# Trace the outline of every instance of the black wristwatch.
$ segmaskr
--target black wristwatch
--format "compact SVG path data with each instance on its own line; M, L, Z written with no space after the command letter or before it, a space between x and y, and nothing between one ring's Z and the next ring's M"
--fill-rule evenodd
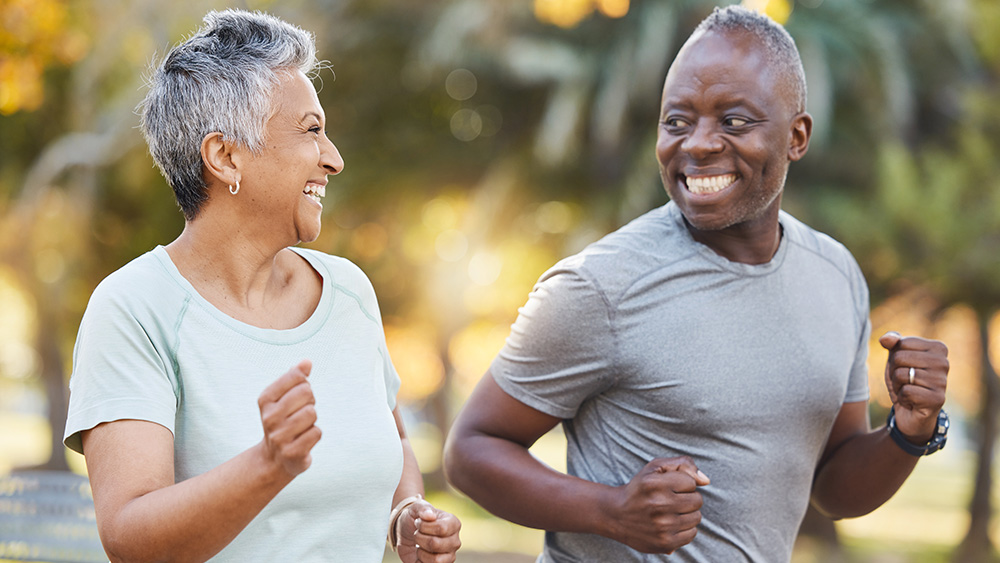
M929 441L923 445L916 445L908 441L899 430L896 425L894 407L891 407L886 424L891 438L905 452L914 456L920 456L929 455L943 448L947 439L947 435L950 424L949 419L943 408L939 413L934 433Z

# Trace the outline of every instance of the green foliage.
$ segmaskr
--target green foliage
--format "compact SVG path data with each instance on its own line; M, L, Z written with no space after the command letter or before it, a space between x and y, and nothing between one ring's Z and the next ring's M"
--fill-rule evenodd
M984 103L985 92L973 92L966 95L964 116L956 128L959 132L953 144L931 142L913 151L898 141L884 142L878 150L870 196L864 202L848 191L826 191L821 194L817 208L829 225L857 255L873 284L883 288L902 277L915 284L925 284L945 303L966 303L979 310L995 309L1000 303L1000 264L996 250L1000 241L1000 169L994 156L1000 148L1000 138L996 133L1000 124L1000 113L994 104Z

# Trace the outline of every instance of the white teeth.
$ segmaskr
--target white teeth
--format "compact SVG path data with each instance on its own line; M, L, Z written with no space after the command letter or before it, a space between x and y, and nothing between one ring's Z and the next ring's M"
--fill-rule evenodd
M724 175L701 177L686 177L686 183L687 189L691 192L697 194L707 194L719 192L733 183L737 179L733 173Z
M311 196L320 198L325 197L325 186L309 184L304 191L305 194Z

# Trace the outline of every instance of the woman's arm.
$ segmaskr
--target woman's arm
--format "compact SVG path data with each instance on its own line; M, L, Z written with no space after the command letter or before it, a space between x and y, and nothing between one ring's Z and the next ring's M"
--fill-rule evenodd
M459 537L460 521L452 514L437 509L423 499L424 491L423 480L397 405L393 413L403 449L404 463L402 475L393 498L393 507L401 507L397 516L389 525L395 527L396 549L401 560L406 563L449 563L455 561L456 553L461 544ZM422 499L416 500L412 499L418 494Z
M402 446L404 466L401 478L393 497L393 507L405 499L417 495L424 496L424 490L423 479L413 450L408 438L398 405L393 411L393 415Z
M315 425L314 397L307 379L312 363L303 361L264 390L258 400L265 437L261 442L212 470L179 483L174 482L173 436L169 430L158 424L136 420L122 420L101 424L83 433L83 443L102 543L112 561L204 561L216 554L232 541L284 486L311 464L311 448L320 440L321 432Z

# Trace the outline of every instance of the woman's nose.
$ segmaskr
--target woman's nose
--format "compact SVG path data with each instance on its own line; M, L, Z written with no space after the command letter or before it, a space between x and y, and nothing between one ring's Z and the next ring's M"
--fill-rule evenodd
M335 175L341 173L344 167L344 161L339 151L329 138L324 135L325 142L322 147L320 165L326 170L328 174Z

